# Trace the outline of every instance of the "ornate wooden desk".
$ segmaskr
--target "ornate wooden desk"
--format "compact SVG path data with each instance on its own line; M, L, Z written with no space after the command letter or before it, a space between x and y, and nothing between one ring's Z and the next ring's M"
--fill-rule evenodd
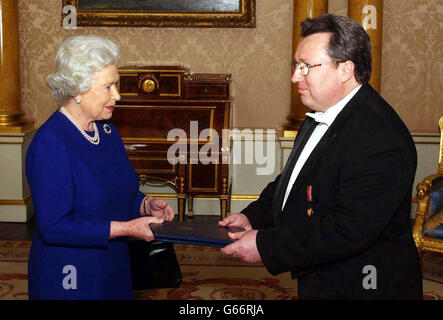
M230 88L231 74L191 74L188 69L178 66L148 66L144 67L123 67L119 69L120 80L119 85L121 100L117 103L112 120L122 137L128 156L140 178L142 184L172 185L177 192L179 220L183 222L186 200L188 198L188 218L193 216L193 196L216 197L220 199L221 218L225 217L230 207L229 142L225 129L230 129L230 113L231 105ZM168 160L167 154L171 146L187 152L176 154L176 161ZM168 133L174 129L187 138L178 141L168 138ZM198 160L203 156L208 156L208 149L212 150L211 163L205 164ZM212 133L205 134L204 129L213 129Z

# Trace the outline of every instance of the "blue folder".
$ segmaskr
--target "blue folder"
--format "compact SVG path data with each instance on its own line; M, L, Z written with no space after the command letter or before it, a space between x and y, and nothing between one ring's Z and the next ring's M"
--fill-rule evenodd
M158 241L166 242L187 244L217 247L223 247L233 242L235 240L228 238L228 232L237 232L244 231L244 228L234 227L221 227L214 223L213 224L205 223L199 223L191 221L177 222L179 221L165 221L162 223L151 223L150 227L154 235L154 239Z

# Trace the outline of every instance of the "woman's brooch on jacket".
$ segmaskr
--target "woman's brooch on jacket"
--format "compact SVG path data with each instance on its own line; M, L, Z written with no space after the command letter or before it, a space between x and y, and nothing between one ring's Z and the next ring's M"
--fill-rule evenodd
M104 131L106 134L110 134L111 132L111 128L108 124L104 124L103 127Z

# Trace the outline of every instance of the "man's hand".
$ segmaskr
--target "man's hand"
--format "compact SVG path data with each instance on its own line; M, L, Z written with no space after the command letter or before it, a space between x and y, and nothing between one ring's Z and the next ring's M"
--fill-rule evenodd
M240 259L245 262L252 263L262 261L256 245L256 236L259 230L249 230L241 232L233 233L229 232L228 234L231 239L239 239L232 243L221 249L221 251L223 254L232 256Z
M246 215L239 213L232 213L234 214L229 214L226 218L221 221L218 222L218 225L224 227L241 227L245 229L246 230L252 230L252 227Z

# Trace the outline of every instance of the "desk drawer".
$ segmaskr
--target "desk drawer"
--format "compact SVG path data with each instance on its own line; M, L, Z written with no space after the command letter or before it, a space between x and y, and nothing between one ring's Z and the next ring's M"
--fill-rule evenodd
M170 164L166 157L152 157L152 158L136 156L128 156L129 159L137 172L142 170L145 173L150 174L154 173L171 174L175 174L178 172L176 164Z
M186 95L188 98L201 97L210 97L223 98L227 96L227 90L226 85L222 84L215 84L211 85L207 84L203 85L198 84L194 85L189 85L189 83L186 87Z

